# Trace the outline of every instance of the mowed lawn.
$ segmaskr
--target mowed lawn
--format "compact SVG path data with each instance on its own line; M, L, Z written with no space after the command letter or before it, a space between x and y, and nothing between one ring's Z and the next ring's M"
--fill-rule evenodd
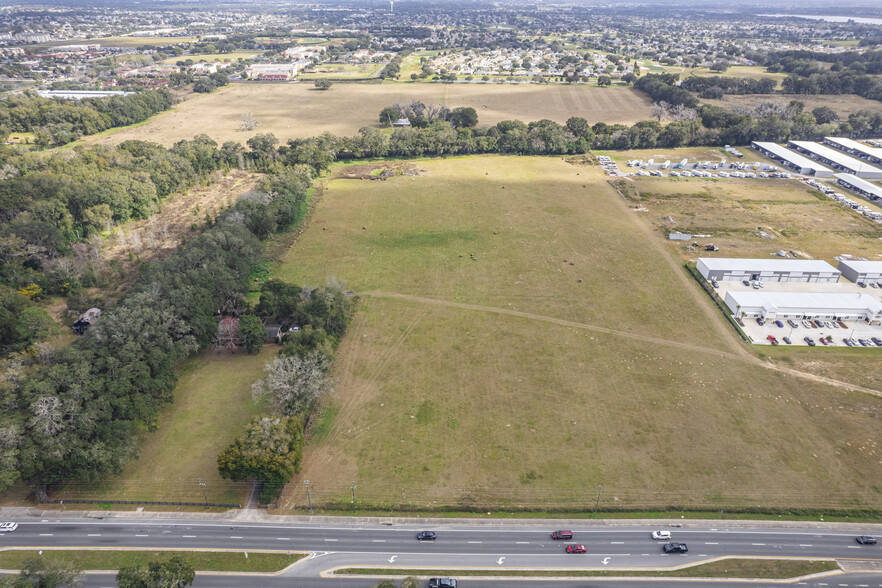
M379 126L378 117L382 108L397 102L421 101L452 107L474 107L478 113L480 124L491 125L505 119L518 119L526 122L548 118L563 123L572 116L584 117L591 122L630 123L648 119L651 99L630 88L605 88L559 85L532 85L504 86L489 84L336 83L329 91L316 91L311 80L300 83L265 84L257 83L235 83L209 94L191 95L171 111L159 114L143 124L83 139L85 143L116 144L129 139L148 140L170 146L177 141L205 132L220 144L230 140L244 143L256 133L274 133L283 144L290 138L316 136L326 131L336 135L353 135L363 126ZM262 125L252 132L239 130L245 113L252 113Z
M258 355L248 355L241 351L234 353L208 351L186 362L181 368L174 403L167 406L160 417L157 430L143 435L139 458L131 462L122 475L94 485L70 485L53 492L53 499L85 499L199 502L204 500L197 478L204 480L208 502L238 504L247 500L252 486L248 483L235 483L219 478L216 462L217 454L244 430L244 425L259 411L251 397L251 383L263 376L264 364L273 358L276 348L267 345Z
M362 294L359 310L334 362L337 387L307 448L303 473L287 488L280 511L304 507L303 479L309 479L312 501L348 503L353 480L362 506L403 504L417 508L592 508L602 484L601 508L735 507L880 506L879 446L866 434L878 429L882 400L763 369L735 341L680 269L595 169L570 165L557 158L477 157L415 162L427 171L422 177L397 177L385 182L336 179L324 193L309 227L273 276L303 284L321 284L332 275Z

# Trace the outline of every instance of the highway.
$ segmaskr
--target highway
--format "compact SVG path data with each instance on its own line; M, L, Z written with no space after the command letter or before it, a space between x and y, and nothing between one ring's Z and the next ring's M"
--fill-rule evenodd
M339 519L331 523L258 521L136 518L51 518L55 513L43 513L47 518L18 519L19 527L14 533L0 534L0 549L12 547L42 549L66 547L101 548L272 550L276 551L307 552L311 555L278 577L248 578L247 583L257 586L352 587L372 586L374 580L322 578L322 573L339 566L466 567L485 569L528 568L561 569L611 569L668 568L728 555L773 557L834 558L844 560L876 560L882 572L882 545L860 545L854 540L857 534L882 534L878 525L869 528L809 525L801 526L716 522L691 522L682 527L654 523L672 532L673 540L689 545L689 554L664 554L661 542L650 539L651 526L624 521L603 525L587 522L570 526L575 535L573 541L559 542L549 538L554 526L537 522L470 523L464 520L434 526L411 522L388 525ZM882 574L851 574L799 584L807 586L882 586ZM517 586L621 586L624 581L611 579L599 581L517 581ZM199 575L196 586L242 586L243 577ZM672 585L684 579L628 581L627 586ZM437 531L436 542L418 542L415 534L424 527ZM87 586L112 586L112 577L91 575ZM568 543L586 544L588 554L568 554L563 550ZM511 585L511 581L465 580L483 586ZM712 582L716 587L730 582Z

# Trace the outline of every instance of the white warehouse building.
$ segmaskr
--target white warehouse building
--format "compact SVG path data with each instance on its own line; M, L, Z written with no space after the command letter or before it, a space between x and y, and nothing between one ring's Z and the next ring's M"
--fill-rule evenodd
M752 318L761 317L766 320L794 319L799 320L838 320L865 321L871 324L882 324L882 302L867 294L859 293L834 293L743 291L727 291L725 298L725 303L736 318Z
M757 280L765 282L820 282L833 283L838 282L841 273L831 265L821 260L719 258L698 258L697 269L706 280L729 281Z
M882 281L882 261L845 260L839 261L838 268L842 275L853 282L877 282Z

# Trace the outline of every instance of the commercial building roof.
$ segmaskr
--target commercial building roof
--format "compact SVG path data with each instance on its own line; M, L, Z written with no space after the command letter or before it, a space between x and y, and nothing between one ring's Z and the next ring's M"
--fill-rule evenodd
M808 168L824 172L828 172L832 174L832 170L825 167L817 162L802 155L772 142L763 142L755 141L754 145L768 152L801 168Z
M873 147L853 140L848 138L838 137L826 137L825 141L835 145L838 145L846 149L856 151L878 159L882 161L882 149Z
M834 174L834 177L845 182L854 187L859 189L880 199L882 199L882 188L875 184L851 174L840 173L838 174Z
M748 269L752 270L776 272L809 272L840 273L834 267L825 261L821 260L775 259L729 258L710 258L702 257L697 260L702 263L710 270L718 270L722 271Z
M868 311L874 315L882 312L882 302L867 294L861 293L830 293L796 292L746 291L730 291L726 293L739 307L761 307L770 306L782 309L803 309L810 311L830 309L843 310Z
M821 144L809 141L791 141L787 144L795 146L806 151L833 162L835 164L853 171L862 173L867 172L877 173L882 175L882 170L868 163Z
M848 267L859 273L873 273L882 271L882 261L860 260L841 260L839 264Z

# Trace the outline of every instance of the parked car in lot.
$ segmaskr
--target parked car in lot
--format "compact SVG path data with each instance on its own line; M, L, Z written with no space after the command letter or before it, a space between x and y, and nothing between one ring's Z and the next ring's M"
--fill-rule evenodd
M804 339L805 342L810 346L816 346L816 344L814 340L810 337L806 336Z
M858 340L861 346L866 346L864 347L872 346L872 343L868 340L864 339L860 339Z
M664 530L656 530L651 533L652 539L659 540L671 540L671 532Z
M882 339L881 339L877 337L872 337L871 339L873 343L877 346L878 346L882 347Z
M854 346L850 339L848 338L843 338L843 342L848 346L850 347Z
M872 536L864 535L856 537L856 541L860 544L868 545L877 543L876 537Z
M420 541L434 541L436 538L436 532L432 531L419 531L416 538Z
M858 346L859 343L858 342L855 338L852 337L848 339L851 342L852 346Z
M566 552L569 553L579 554L580 553L586 553L587 549L584 545L573 544L566 546Z
M765 323L764 319L762 317L758 317L755 319L758 325L763 326Z
M760 288L760 284L759 281L753 281L752 286L754 289L758 289Z
M15 531L19 525L14 522L2 522L0 525L0 532L6 533Z
M802 324L805 328L811 328L812 326L812 324L808 321L803 319Z
M783 322L779 320L776 320L774 324L780 328L783 328L784 326Z
M456 588L457 584L456 580L451 578L431 578L428 583L429 588Z
M665 553L688 553L688 548L686 544L682 543L671 542L664 545L663 549Z
M798 323L797 323L791 319L788 319L787 323L793 328L798 328Z
M774 346L778 345L779 343L776 337L772 335L768 335L767 340Z
M783 337L782 341L788 345L792 345L792 341L788 338L790 337Z
M719 286L718 282L717 281L712 279L711 282L711 283L714 288L718 288Z
M749 287L751 285L749 281L747 280L743 280L743 285Z
M858 286L862 288L866 288L867 286L865 282L861 281L857 282Z
M829 343L826 338L827 337L820 337L819 339L821 343L825 346L827 346Z
M573 537L573 532L569 530L555 530L551 535L552 539L559 540L571 540Z

